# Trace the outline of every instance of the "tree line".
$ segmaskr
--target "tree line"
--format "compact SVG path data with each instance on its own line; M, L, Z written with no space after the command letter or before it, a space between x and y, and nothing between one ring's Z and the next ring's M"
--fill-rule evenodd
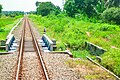
M29 12L31 13L38 14L36 15L46 16L50 14L59 15L57 14L63 13L71 17L75 17L78 16L80 17L81 15L88 16L88 18L94 17L93 18L101 19L106 22L120 24L120 0L65 0L65 2L64 7L62 12L59 6L55 6L53 3L49 2L38 2L38 0L35 4L37 8L36 7L36 12ZM24 14L24 12L18 11L7 11L2 13L2 5L0 3L0 17L1 15L2 14L3 14L7 16L10 15L8 16L15 17L13 16Z
M38 2L37 0L36 5L37 9L36 10L36 14L44 16L46 16L50 14L54 14L56 15L60 13L64 13L71 17L79 16L82 15L90 17L88 18L95 17L96 17L100 19L102 18L105 22L115 23L120 24L120 0L66 0L64 6L63 11L61 11L60 7L54 5L53 3L49 2Z
M1 18L2 7L1 3L0 6L0 16Z
M24 15L24 12L22 11L2 11L3 8L1 4L0 5L0 18L2 15L7 16L14 17L20 15Z
M22 11L2 11L2 15L13 17L21 15L24 15L24 12Z
M101 14L102 12L103 14L103 11L109 8L114 7L120 7L120 0L67 0L64 6L64 9L69 16L75 16L77 14L82 13L88 15L89 17Z

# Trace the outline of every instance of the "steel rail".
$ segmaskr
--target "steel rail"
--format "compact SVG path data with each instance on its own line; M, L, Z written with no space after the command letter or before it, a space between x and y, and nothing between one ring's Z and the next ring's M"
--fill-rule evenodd
M28 23L30 30L33 40L33 41L35 45L36 50L39 56L40 61L43 69L46 80L49 80L48 73L47 75L46 65L45 67L44 62L42 57L42 53L38 44L37 39L36 39L34 34L31 28L30 22L28 20Z
M19 56L18 60L18 64L17 69L16 76L15 80L18 80L19 78L20 70L21 66L21 62L24 49L24 40L25 30L26 18L25 21L23 24L23 29L21 39L19 51L19 53L18 58Z
M25 33L25 27L26 23L28 23L28 27L29 27L32 38L32 40L34 47L39 59L41 65L43 70L44 75L46 80L50 80L49 79L47 72L46 67L44 64L43 57L42 59L41 51L36 38L35 37L35 36L31 28L31 26L28 19L27 18L23 19L25 20L23 24L23 29L21 38L20 43L19 49L18 60L17 65L18 63L17 68L16 75L15 76L15 80L19 80L19 77L21 76L19 76L21 68L23 55L24 49Z

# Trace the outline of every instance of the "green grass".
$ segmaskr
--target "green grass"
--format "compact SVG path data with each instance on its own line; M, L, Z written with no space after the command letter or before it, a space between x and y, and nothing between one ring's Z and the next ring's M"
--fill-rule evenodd
M107 72L100 68L97 68L99 67L95 65L91 62L86 59L78 59L80 60L76 59L78 60L66 60L65 63L67 65L71 68L73 68L73 70L75 70L77 74L78 74L80 78L82 78L86 80L107 80L111 79L112 80L117 80Z
M8 34L10 31L18 21L22 16L17 16L13 18L14 17L6 17L4 16L0 18L0 40L6 40L6 38ZM1 49L0 48L0 52L5 52L7 50Z
M72 50L71 52L72 52L74 58L86 58L86 56L90 56L89 52L85 50L75 50L77 51Z
M0 52L6 52L6 50L4 49L0 49Z
M83 57L83 59L86 55L89 56L89 51L88 53L85 49L84 51L85 46L84 44L86 40L93 43L99 46L105 48L103 49L107 49L107 52L106 52L102 55L101 56L103 59L101 63L101 64L107 68L112 71L119 76L120 76L120 58L119 60L120 54L119 56L120 48L119 44L120 42L120 25L112 25L105 23L97 23L97 21L96 19L95 23L93 23L94 21L90 22L90 20L83 20L76 18L71 18L66 16L60 15L56 16L52 16L52 15L44 17L34 15L30 15L32 16L28 16L38 25L37 27L41 34L43 33L43 29L46 28L46 33L52 40L53 38L57 40L57 50L65 50L67 48L72 52L74 57ZM114 56L116 57L113 57Z
M17 23L18 19L22 16L17 16L13 18L9 17L4 17L6 16L0 18L0 40L5 40L8 34L12 28L12 26L13 28L16 23Z

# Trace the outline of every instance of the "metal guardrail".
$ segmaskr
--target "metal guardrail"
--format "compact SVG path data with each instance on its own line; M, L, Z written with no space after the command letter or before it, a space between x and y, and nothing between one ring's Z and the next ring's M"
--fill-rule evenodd
M90 57L86 56L87 59L100 67L109 73L113 76L118 80L120 80L120 78L112 72L107 69L106 68L102 66L98 63L91 59Z

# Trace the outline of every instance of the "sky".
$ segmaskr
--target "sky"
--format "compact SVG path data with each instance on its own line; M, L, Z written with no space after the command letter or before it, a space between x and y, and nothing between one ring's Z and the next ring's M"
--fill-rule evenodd
M36 1L43 2L50 1L54 4L61 7L62 9L62 1L64 0L0 0L0 4L2 4L3 10L1 11L25 11L26 12L31 11L35 11L36 10L36 6L35 5Z

